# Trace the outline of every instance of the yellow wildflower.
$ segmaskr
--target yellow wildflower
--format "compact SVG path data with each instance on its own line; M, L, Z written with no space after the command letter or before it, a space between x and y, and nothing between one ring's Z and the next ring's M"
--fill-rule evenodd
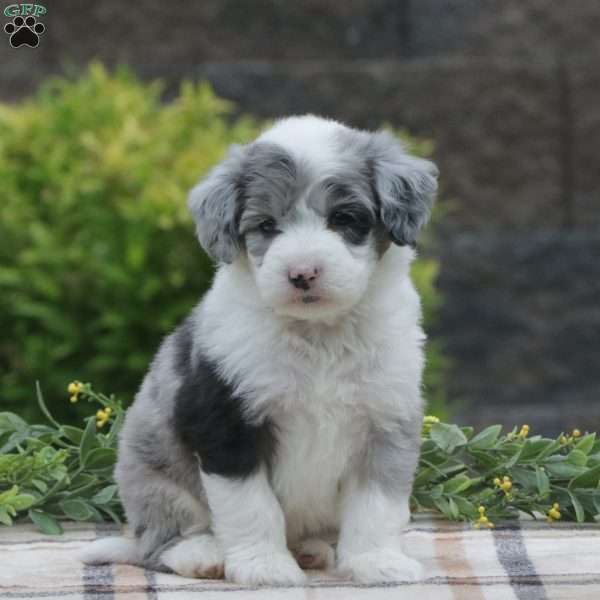
M561 518L561 514L559 510L560 506L559 507L559 503L554 503L550 509L548 510L547 517L548 522L551 523L556 520L558 520Z
M561 435L559 439L559 441L561 445L565 445L569 443L569 437L568 439L565 435Z
M529 425L525 424L521 427L521 429L518 435L518 436L523 439L527 437L529 433Z
M493 528L494 525L488 518L485 514L486 510L484 506L479 506L478 511L480 516L474 523L474 527L479 529L481 527Z
M423 417L423 433L425 434L429 433L429 432L434 424L436 424L440 422L439 418L432 415L428 415Z
M505 476L501 479L497 477L493 481L494 485L504 491L506 495L508 495L513 485L511 480L509 476Z
M70 395L70 402L75 404L78 400L78 394L82 391L83 387L82 383L78 381L72 381L68 386L67 390Z
M106 423L109 419L110 413L110 409L101 409L97 411L96 416L96 424L98 428L102 428Z
M81 383L77 381L72 381L68 386L68 390L69 394L73 395L77 394L81 391L82 385Z
M581 433L579 429L574 429L571 434L573 438L576 438L581 436Z

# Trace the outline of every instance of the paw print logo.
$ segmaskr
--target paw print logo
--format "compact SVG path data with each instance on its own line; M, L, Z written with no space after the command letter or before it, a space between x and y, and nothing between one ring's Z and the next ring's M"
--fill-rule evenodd
M10 45L15 48L24 45L34 48L38 46L39 42L39 36L43 34L45 30L45 26L41 22L37 22L36 17L30 16L25 18L18 16L4 26L4 31L10 35Z

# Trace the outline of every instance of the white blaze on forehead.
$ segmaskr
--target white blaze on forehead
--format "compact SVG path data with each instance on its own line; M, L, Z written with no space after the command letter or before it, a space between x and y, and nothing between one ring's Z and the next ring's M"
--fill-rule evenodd
M336 121L322 118L311 115L287 118L276 122L274 126L262 134L257 140L273 143L279 145L289 152L296 161L308 166L316 174L331 174L332 168L340 164L339 152L335 145L335 133L349 128Z

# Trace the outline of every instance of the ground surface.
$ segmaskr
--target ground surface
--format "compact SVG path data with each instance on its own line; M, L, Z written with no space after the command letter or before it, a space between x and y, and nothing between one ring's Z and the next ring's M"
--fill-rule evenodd
M418 516L406 536L406 552L423 562L427 579L419 584L402 583L391 585L356 585L331 573L311 572L308 585L302 588L251 589L220 581L202 581L149 571L125 565L86 567L77 558L79 552L89 541L101 536L118 534L117 527L70 523L65 526L66 534L57 537L45 536L28 525L0 529L0 598L99 600L171 600L197 597L206 600L234 597L240 599L267 599L345 600L412 599L424 596L438 600L536 599L545 600L597 600L600 596L600 526L564 524L549 526L545 523L523 522L519 525L510 524L485 531L475 530L469 526Z

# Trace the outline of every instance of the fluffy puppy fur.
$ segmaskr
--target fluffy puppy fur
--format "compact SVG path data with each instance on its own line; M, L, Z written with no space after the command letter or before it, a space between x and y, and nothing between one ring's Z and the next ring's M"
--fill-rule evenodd
M354 130L334 121L307 116L281 120L250 145L233 147L226 158L190 193L189 203L201 245L219 264L212 288L187 318L162 344L127 415L121 438L116 477L134 539L108 538L88 547L84 559L87 563L126 562L198 577L223 577L242 584L300 584L305 580L301 568L334 566L361 582L419 579L421 566L403 553L401 532L409 519L409 496L418 456L422 418L421 380L424 336L420 326L420 302L408 275L417 233L428 219L436 190L437 169L431 162L410 156L390 134ZM336 552L320 537L327 532L339 532Z

